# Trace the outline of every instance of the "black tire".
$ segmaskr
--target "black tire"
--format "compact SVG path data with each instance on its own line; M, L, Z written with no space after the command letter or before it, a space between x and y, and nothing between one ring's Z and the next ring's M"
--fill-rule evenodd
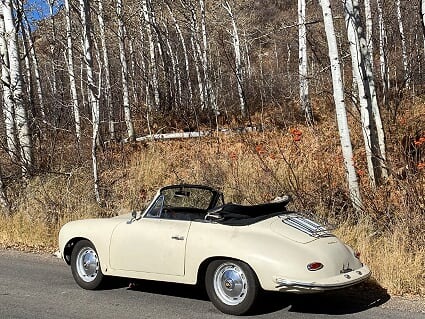
M246 263L235 260L215 260L210 263L207 268L205 279L206 290L209 297L212 302L218 309L224 313L232 315L243 315L250 311L253 307L258 295L260 288L258 280L253 270Z
M94 246L90 241L86 240L80 240L75 246L72 252L71 257L71 268L72 274L77 284L81 287L88 290L94 290L100 287L104 280L104 276L101 270L100 262L98 257L97 252Z

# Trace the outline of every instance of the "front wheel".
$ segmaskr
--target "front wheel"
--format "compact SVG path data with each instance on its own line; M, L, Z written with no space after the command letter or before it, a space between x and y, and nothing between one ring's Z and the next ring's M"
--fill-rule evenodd
M236 315L241 315L246 313L251 310L257 297L259 290L259 285L257 277L251 268L245 263L235 260L217 260L210 263L207 268L205 280L207 293L213 304L221 311L227 314Z
M94 246L90 241L86 240L80 240L75 246L72 252L71 257L71 268L73 276L75 280L79 286L85 289L92 290L99 288L102 283L104 276L101 270L99 258L96 250Z

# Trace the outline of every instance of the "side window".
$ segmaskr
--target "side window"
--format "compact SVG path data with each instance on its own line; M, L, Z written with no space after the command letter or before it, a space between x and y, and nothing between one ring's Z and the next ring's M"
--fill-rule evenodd
M164 204L164 195L160 195L148 212L147 211L146 217L155 218L159 218Z

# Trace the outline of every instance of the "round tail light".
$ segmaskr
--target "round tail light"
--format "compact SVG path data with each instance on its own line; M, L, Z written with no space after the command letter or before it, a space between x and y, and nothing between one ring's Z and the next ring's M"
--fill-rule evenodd
M307 265L307 269L310 271L316 271L321 269L325 266L322 263L318 262L313 262Z

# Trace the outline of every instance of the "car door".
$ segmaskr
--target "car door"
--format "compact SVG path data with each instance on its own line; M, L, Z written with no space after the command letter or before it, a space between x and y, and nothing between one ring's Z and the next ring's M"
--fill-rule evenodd
M133 271L171 275L184 276L184 266L186 242L191 222L189 221L154 218L141 218L141 219L123 223L117 226L112 234L110 246L110 267L117 270Z

